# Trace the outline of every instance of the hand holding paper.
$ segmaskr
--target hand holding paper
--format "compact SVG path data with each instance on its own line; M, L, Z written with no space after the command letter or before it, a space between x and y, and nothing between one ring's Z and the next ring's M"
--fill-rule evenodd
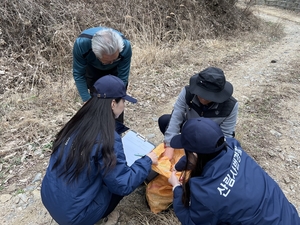
M158 157L154 151L152 151L146 155L149 157L150 157L151 161L152 159L152 164L158 164Z
M142 157L147 154L155 148L155 145L148 141L142 136L134 131L130 130L125 135L122 139L123 144L124 152L125 153L128 166L131 166L135 161L136 160Z

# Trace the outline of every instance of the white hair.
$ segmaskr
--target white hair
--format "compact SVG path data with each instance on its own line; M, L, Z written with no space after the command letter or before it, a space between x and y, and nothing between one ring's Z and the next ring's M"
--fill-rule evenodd
M102 58L103 53L104 54L108 55L112 55L117 52L121 52L124 48L124 44L123 39L119 33L110 28L106 28L108 29L103 29L95 33L95 34L92 39L92 49L97 58Z

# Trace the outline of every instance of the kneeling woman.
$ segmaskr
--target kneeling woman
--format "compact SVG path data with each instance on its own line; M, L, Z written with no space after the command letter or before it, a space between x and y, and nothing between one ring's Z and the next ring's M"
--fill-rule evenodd
M53 145L53 149L48 168L42 183L41 194L43 203L55 221L60 224L86 224L84 225L94 224L112 212L122 198L135 190L146 178L150 172L152 163L157 163L157 157L155 153L151 152L146 156L138 160L128 168L124 152L121 137L115 130L115 119L123 112L125 105L125 100L135 103L137 100L127 95L123 82L118 78L110 74L99 79L94 85L95 89L94 96L87 102L83 106L62 129L57 135Z
M195 118L187 121L183 126L181 134L173 137L170 144L174 148L184 148L186 155L176 164L175 169L178 170L191 171L188 173L184 173L182 179L178 180L174 171L168 181L173 185L174 193L174 198L173 205L175 213L183 225L226 225L230 224L239 225L300 225L300 219L297 210L288 200L276 182L243 150L238 141L233 138L224 138L224 135L218 124L207 118Z

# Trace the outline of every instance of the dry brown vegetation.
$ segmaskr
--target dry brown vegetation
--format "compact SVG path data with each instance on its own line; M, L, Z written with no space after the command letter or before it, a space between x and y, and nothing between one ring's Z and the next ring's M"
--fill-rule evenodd
M136 46L155 46L159 48L167 48L182 40L197 41L209 38L232 36L241 31L251 31L258 28L258 23L254 19L248 9L241 10L235 7L235 1L195 1L191 0L183 1L176 0L170 1L145 1L141 0L127 1L118 0L114 1L78 1L60 0L52 1L36 0L12 1L4 0L0 3L1 23L1 50L1 54L9 57L9 63L12 68L23 71L22 75L10 78L8 82L2 83L1 92L8 88L20 91L29 91L34 87L43 88L54 81L61 81L61 74L70 74L71 54L73 42L78 34L86 28L101 25L115 28L123 32Z
M101 25L115 28L121 31L131 40L135 54L131 71L132 75L147 76L149 70L157 70L159 74L163 67L174 68L179 65L190 64L201 67L201 63L198 58L197 51L201 48L204 55L213 50L216 38L227 38L229 43L234 42L233 38L256 30L260 28L260 24L248 8L240 9L235 6L235 1L157 1L153 0L149 1L136 0L132 1L74 1L62 0L50 1L36 0L14 1L5 0L0 3L1 40L0 44L2 61L0 69L6 73L1 76L0 92L2 101L1 112L3 126L1 126L2 145L11 139L15 140L13 144L15 150L22 150L17 146L23 146L31 142L35 142L37 146L48 143L53 131L58 129L56 125L42 124L38 120L42 117L52 117L57 111L71 110L70 115L79 107L74 103L79 101L76 91L72 82L72 46L75 39L80 32L86 28ZM228 51L226 60L230 59L230 54L236 54ZM217 60L212 57L208 62L212 63ZM18 118L17 114L22 110L22 116Z
M209 0L205 1L195 0L166 0L162 1L154 0L111 1L71 0L22 0L2 0L0 4L0 67L0 98L1 102L0 111L0 166L1 192L5 192L11 184L16 183L16 189L23 188L17 181L23 177L38 171L44 173L45 163L47 163L53 137L60 128L82 105L72 78L72 49L74 40L82 30L95 26L106 26L118 29L130 39L133 47L133 55L130 79L129 92L141 101L135 106L128 105L126 123L132 128L144 134L157 125L150 118L156 118L177 94L192 74L210 65L225 67L265 46L281 37L282 33L281 27L276 24L264 23L253 16L250 4L242 8L236 6L236 0ZM132 213L138 223L167 224L176 219L171 211L158 216L147 213L145 217ZM249 132L249 128L240 125L238 135L246 144L249 139L256 139L256 146L246 146L253 149L269 144L256 131ZM272 97L268 102L269 106L264 108L264 116L268 114L279 96L272 93L265 94ZM254 108L264 105L264 101L254 106L250 98L247 110L255 116L260 109ZM38 150L42 150L46 158L38 158L34 153ZM121 206L134 204L131 198L122 202ZM145 190L139 190L132 195L137 195ZM142 123L137 123L139 117L143 117ZM253 127L261 131L259 125ZM157 144L162 140L156 137Z

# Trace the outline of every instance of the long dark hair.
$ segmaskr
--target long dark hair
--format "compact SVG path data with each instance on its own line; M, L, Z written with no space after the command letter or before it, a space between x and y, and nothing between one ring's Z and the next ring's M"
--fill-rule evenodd
M116 157L114 153L114 142L115 120L111 105L113 99L101 99L93 96L89 101L86 102L83 106L68 122L58 133L52 147L52 154L59 150L59 155L55 163L52 168L52 170L57 167L61 163L64 152L68 150L66 147L69 140L72 140L71 146L59 176L64 176L68 183L77 180L81 172L88 168L87 173L90 173L90 155L94 145L97 145L97 152L101 150L103 158L104 166L106 168L98 168L98 170L103 169L107 172L113 168L116 164ZM117 103L122 99L119 98L115 99ZM99 159L93 159L96 161Z
M190 190L189 179L193 177L196 177L201 176L204 168L207 163L218 155L225 149L227 145L225 145L224 148L216 152L209 154L205 154L195 153L187 151L185 151L185 154L187 158L186 163L183 174L182 173L183 180L182 184L183 190L182 201L184 205L184 206L188 207L190 202ZM220 138L216 146L221 146L224 142L224 138Z

